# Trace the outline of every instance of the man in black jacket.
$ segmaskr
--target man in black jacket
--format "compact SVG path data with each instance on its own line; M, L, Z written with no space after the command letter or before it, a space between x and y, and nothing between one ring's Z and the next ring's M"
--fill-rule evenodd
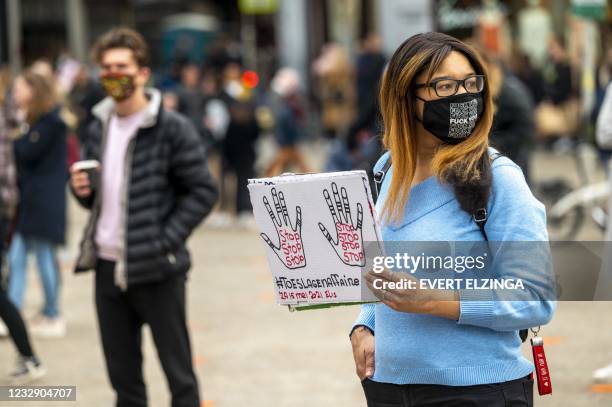
M86 172L73 169L71 173L71 187L80 204L91 210L90 220L85 230L76 267L77 272L96 269L95 298L102 343L110 380L117 395L117 406L146 406L147 402L142 370L141 338L142 324L149 325L172 395L172 406L186 406L195 407L200 405L197 381L193 370L189 336L186 324L185 289L186 276L191 264L185 241L192 231L212 209L217 197L217 192L207 168L202 142L193 125L184 116L162 109L160 92L145 87L150 75L147 46L140 34L125 28L116 28L100 37L93 52L101 69L101 83L109 96L93 108L95 119L89 127L84 148L86 159L100 161L99 171L90 179Z

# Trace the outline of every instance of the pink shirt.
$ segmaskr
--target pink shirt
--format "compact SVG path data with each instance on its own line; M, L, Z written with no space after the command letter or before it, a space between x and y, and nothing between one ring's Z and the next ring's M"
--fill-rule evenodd
M96 229L95 241L98 249L98 256L104 260L115 261L120 261L121 246L123 247L124 220L121 208L121 199L123 192L123 178L127 149L130 141L136 134L144 118L144 110L125 117L120 117L113 113L111 117L106 137L106 142L102 160L101 186L102 198L101 210Z

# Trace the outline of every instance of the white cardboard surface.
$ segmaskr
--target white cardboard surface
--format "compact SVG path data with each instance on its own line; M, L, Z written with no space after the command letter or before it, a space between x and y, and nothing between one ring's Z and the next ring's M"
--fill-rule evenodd
M278 177L249 180L248 186L256 222L259 228L262 246L266 253L273 280L277 303L289 305L318 304L372 301L376 299L366 290L362 290L362 275L366 265L366 253L369 249L364 249L364 242L380 242L380 234L375 218L374 205L365 170L344 172L296 175L283 175Z

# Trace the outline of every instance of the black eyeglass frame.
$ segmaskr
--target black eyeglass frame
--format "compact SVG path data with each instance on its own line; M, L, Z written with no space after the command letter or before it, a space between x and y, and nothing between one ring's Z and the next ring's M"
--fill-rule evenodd
M475 74L476 75L471 75L461 80L454 79L450 78L441 78L433 80L428 84L415 84L414 89L424 88L429 87L433 89L435 93L438 97L448 97L456 95L459 89L459 85L463 86L467 93L474 94L480 93L484 90L485 84L485 75ZM456 83L455 89L453 93L449 95L439 95L436 88L436 84L443 81L452 81ZM475 92L471 92L467 89L465 85L465 81L473 78L482 78L482 89Z

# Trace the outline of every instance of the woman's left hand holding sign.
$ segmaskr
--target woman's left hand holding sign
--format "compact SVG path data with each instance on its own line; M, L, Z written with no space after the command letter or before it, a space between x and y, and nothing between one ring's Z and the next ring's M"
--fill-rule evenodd
M367 286L378 299L386 305L396 311L402 312L435 315L455 320L459 318L459 299L458 292L454 290L442 290L426 288L421 287L418 279L407 273L401 272L393 272L384 268L381 272L376 272L371 270L365 274L365 278Z

